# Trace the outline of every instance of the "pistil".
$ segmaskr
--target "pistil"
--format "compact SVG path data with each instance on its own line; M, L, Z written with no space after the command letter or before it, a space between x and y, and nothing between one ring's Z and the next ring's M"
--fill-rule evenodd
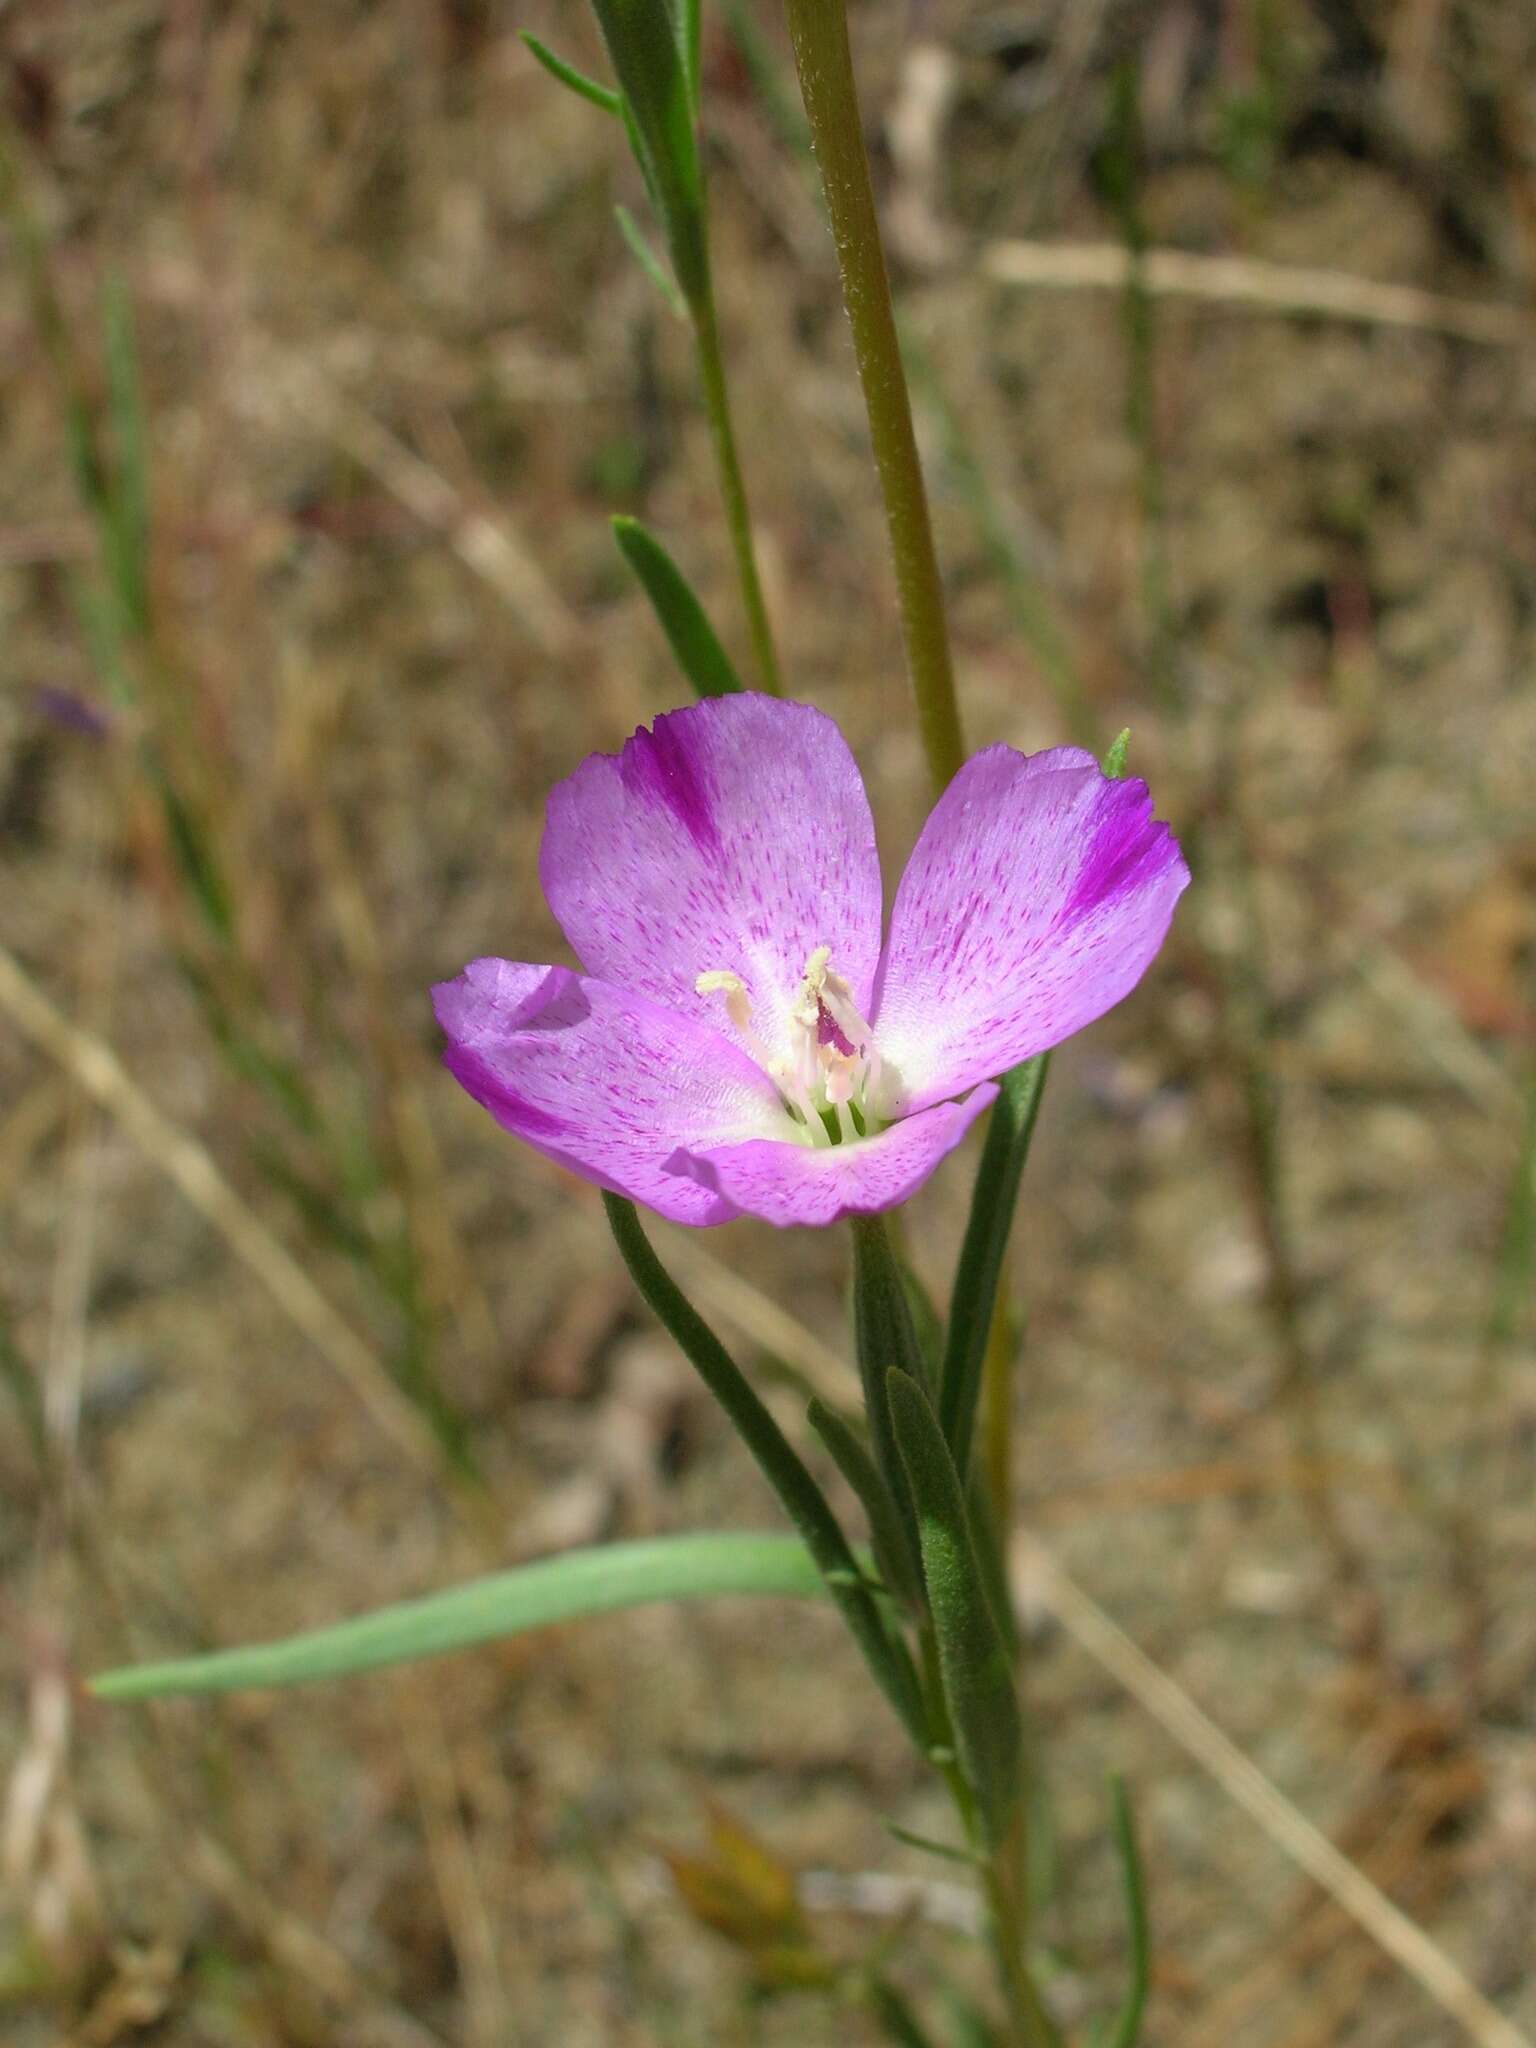
M881 1068L870 1027L854 1005L850 985L830 967L830 947L819 946L810 955L787 1017L787 1044L781 1056L773 1055L752 1027L750 996L743 978L728 970L710 970L695 979L697 993L724 996L727 1015L745 1049L775 1084L796 1127L796 1136L815 1145L850 1142L866 1134L873 1120L871 1104Z

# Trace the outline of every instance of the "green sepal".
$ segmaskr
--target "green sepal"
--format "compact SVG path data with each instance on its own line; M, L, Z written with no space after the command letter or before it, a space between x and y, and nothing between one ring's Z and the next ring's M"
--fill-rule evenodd
M1131 731L1127 726L1119 732L1104 756L1101 770L1108 779L1125 779Z
M679 1535L603 1545L564 1553L280 1641L118 1669L88 1680L89 1690L102 1699L119 1700L297 1685L341 1677L475 1646L557 1623L660 1601L740 1594L817 1598L821 1577L803 1543L789 1535L732 1533Z
M521 40L546 71L573 92L615 118L621 118L623 107L621 94L588 77L560 58L529 30L519 31Z
M988 1846L995 1848L1005 1840L1021 1789L1022 1729L1008 1648L996 1625L976 1554L959 1474L927 1395L913 1376L894 1369L886 1375L889 1412L915 1507L925 1583L942 1687L962 1771L975 1799L978 1824Z
M699 698L714 697L740 692L743 686L697 597L661 542L639 520L622 515L612 518L615 541L645 592L682 671Z

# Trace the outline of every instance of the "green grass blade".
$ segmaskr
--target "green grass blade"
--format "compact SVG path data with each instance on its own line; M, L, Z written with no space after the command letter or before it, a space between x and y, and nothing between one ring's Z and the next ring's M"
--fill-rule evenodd
M954 1284L938 1405L941 1426L959 1472L967 1470L988 1337L1021 1178L1030 1148L1050 1055L1041 1054L1003 1075L998 1099L991 1112Z
M281 1641L105 1672L88 1682L96 1697L117 1700L295 1685L330 1679L479 1645L548 1625L650 1603L734 1594L809 1597L821 1594L822 1580L803 1543L789 1535L728 1533L677 1535L571 1551Z
M611 521L617 545L647 595L681 669L699 698L720 696L741 691L742 684L695 594L662 544L637 519L619 515Z
M113 274L105 286L102 309L108 416L114 457L104 538L116 600L128 630L137 636L147 632L149 621L149 501L145 427L131 304L121 275Z
M886 1378L891 1419L915 1507L925 1582L942 1685L961 1766L976 1801L977 1815L986 1841L994 1849L1005 1839L1021 1786L1022 1731L1008 1648L997 1627L976 1555L959 1475L927 1396L916 1377L893 1369Z
M615 118L622 117L622 100L620 94L585 75L560 58L532 33L525 30L520 32L521 39L530 52L549 74L577 95Z
M633 1203L605 1192L602 1199L618 1248L642 1296L678 1344L745 1443L820 1570L875 1679L920 1747L928 1740L919 1684L904 1641L887 1623L869 1589L857 1559L820 1487L730 1355L662 1266L646 1236Z

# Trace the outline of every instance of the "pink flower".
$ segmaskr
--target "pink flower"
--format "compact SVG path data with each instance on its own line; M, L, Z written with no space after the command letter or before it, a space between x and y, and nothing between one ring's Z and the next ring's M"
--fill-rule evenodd
M872 819L858 769L836 725L815 709L759 695L712 698L659 717L614 756L592 755L551 795L539 864L546 898L587 972L482 958L433 992L450 1070L505 1128L588 1180L681 1222L707 1226L749 1213L779 1225L821 1224L903 1202L995 1098L994 1077L1100 1017L1135 986L1160 947L1188 873L1170 829L1155 820L1144 782L1107 779L1087 752L1063 747L1027 757L997 744L965 764L929 815L900 882L882 948L882 888Z

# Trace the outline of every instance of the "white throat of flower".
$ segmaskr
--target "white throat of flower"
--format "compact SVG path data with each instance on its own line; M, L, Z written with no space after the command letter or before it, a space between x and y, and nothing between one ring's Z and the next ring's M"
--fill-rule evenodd
M830 948L821 945L810 954L798 989L788 1012L785 1050L775 1055L752 1028L748 988L740 975L719 969L699 975L694 986L699 994L724 996L726 1013L746 1050L774 1083L802 1142L825 1147L872 1134L881 1124L877 1105L882 1065L871 1028L855 1007L849 985L830 965Z

